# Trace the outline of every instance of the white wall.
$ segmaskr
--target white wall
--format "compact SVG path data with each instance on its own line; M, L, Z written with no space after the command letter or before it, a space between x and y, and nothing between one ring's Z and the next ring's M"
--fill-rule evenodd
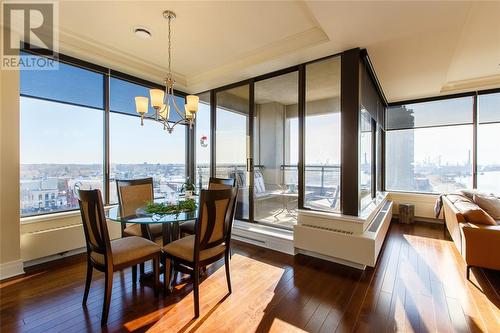
M22 273L22 264L20 257L19 194L19 102L19 70L0 70L0 182L0 278L4 278Z
M403 193L395 192L390 192L389 199L395 203L393 210L394 215L398 216L399 205L400 203L415 204L415 216L417 220L421 220L430 222L434 222L443 223L443 221L435 219L434 207L435 203L439 196L430 194ZM440 219L442 219L442 215L441 213Z

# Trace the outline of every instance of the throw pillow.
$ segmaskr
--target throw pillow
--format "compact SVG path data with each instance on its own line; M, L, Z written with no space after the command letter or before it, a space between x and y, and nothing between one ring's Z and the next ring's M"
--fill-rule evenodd
M462 189L457 191L456 190L456 194L458 194L462 195L466 197L472 201L473 199L474 194L481 194L483 195L485 193L482 193L476 190L470 189Z
M500 199L494 196L483 195L479 194L474 194L473 199L474 202L480 207L488 213L492 218L496 220L500 220Z
M459 201L455 203L455 207L459 210L464 217L467 222L475 224L497 225L496 221L482 209L474 203L465 201Z

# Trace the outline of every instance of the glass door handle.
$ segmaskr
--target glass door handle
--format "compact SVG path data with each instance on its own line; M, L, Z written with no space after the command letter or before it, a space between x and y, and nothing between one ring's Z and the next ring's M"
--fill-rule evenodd
M251 158L247 158L246 163L246 168L247 172L249 172L253 171L253 159Z

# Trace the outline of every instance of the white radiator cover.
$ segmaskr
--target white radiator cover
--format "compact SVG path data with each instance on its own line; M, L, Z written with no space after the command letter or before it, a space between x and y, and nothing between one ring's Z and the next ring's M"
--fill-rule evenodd
M21 234L21 257L24 262L34 260L83 248L86 247L83 226L81 222L77 224L68 225L37 231L26 232ZM121 228L119 223L107 221L108 229L111 240L120 237Z
M383 200L380 204L376 213L369 217L372 219L365 223L359 222L360 226L363 225L363 231L358 232L354 232L352 227L353 219L351 218L346 219L345 230L342 227L342 218L337 215L332 215L330 224L326 218L324 213L321 217L321 222L320 226L317 219L310 223L309 217L299 213L299 221L294 230L294 245L296 252L317 257L351 266L360 269L364 269L368 266L374 267L381 249L392 218L392 202Z

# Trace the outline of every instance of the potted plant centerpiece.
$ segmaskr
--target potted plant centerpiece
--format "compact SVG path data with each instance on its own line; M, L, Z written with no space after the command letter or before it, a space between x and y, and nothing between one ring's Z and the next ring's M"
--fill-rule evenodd
M180 190L184 193L186 198L191 198L193 195L196 189L194 184L188 178L184 184L183 183L182 190Z

